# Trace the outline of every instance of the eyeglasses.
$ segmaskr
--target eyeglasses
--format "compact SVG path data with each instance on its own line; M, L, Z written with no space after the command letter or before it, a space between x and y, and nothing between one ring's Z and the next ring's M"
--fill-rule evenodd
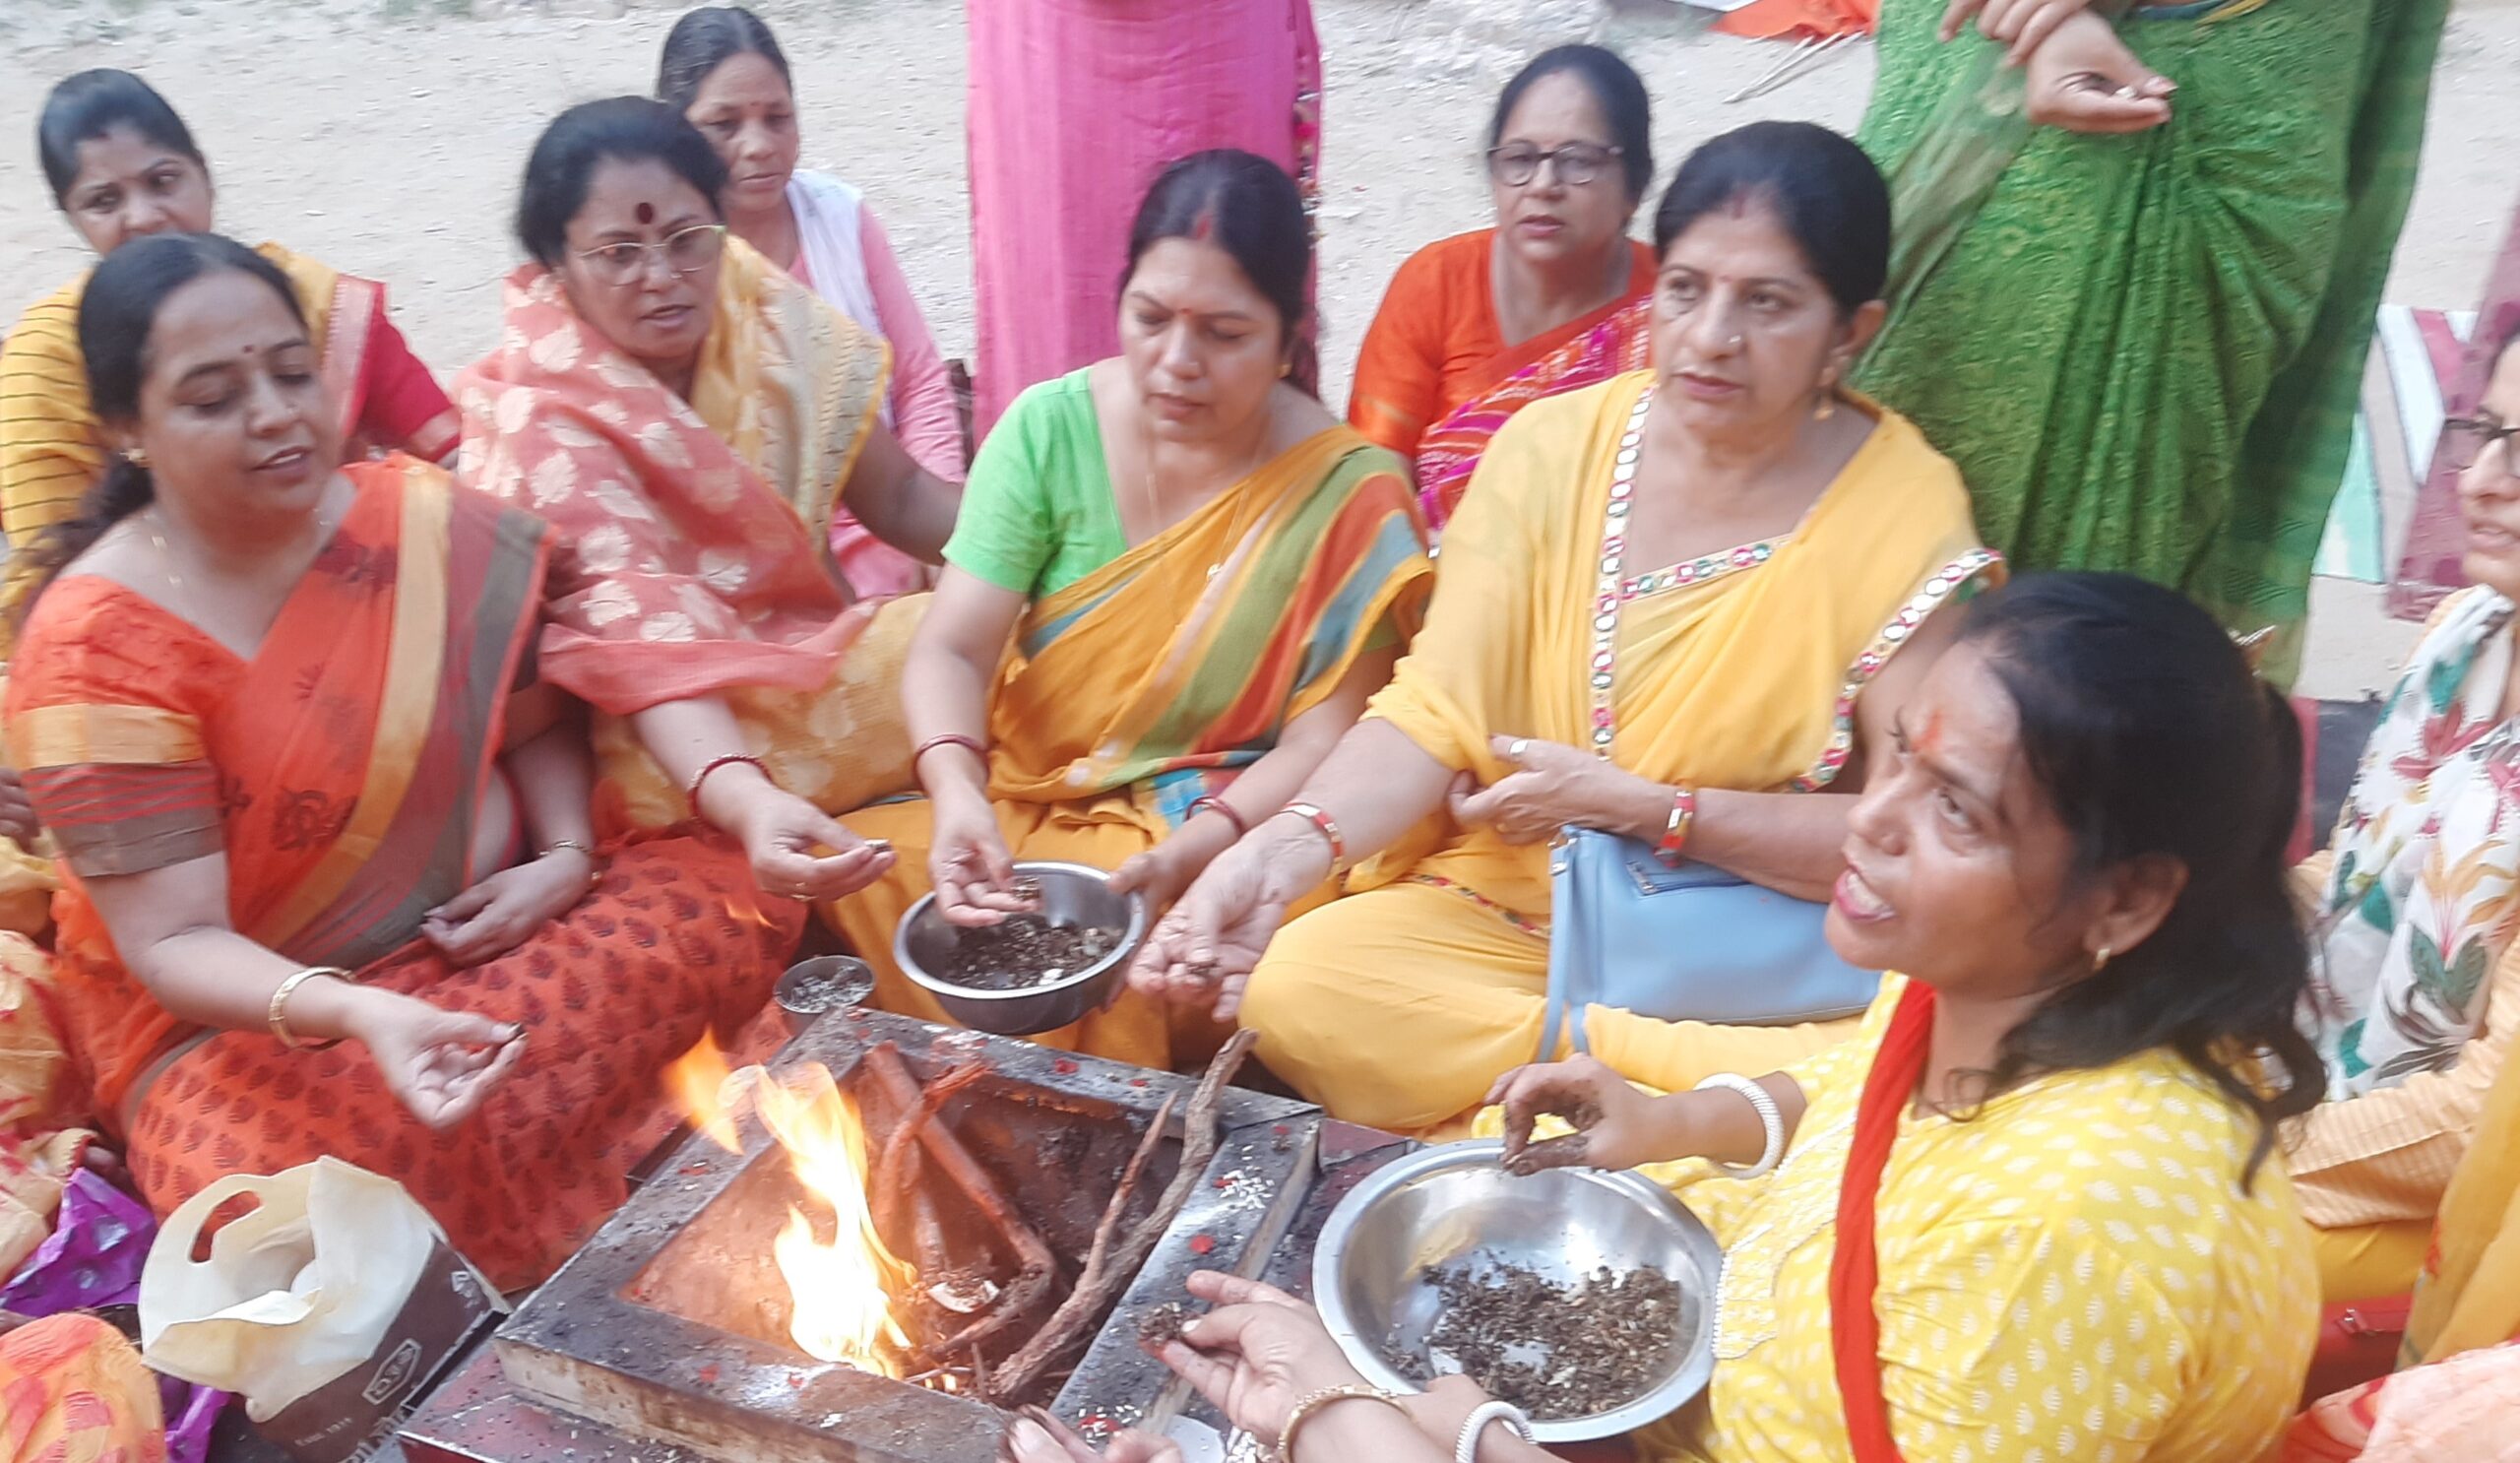
M2444 425L2454 464L2463 471L2482 462L2488 453L2499 450L2501 455L2501 472L2506 477L2520 481L2520 448L2514 445L2515 439L2520 439L2520 423L2500 423L2481 418L2449 418Z
M1545 152L1531 145L1517 143L1490 148L1485 155L1490 175L1497 183L1507 186L1523 186L1533 181L1544 163L1552 164L1558 180L1566 186L1578 187L1593 183L1623 152L1622 148L1573 142Z
M681 229L655 243L627 240L576 252L579 259L603 283L618 286L632 284L644 276L651 254L661 257L669 271L676 276L689 276L707 268L722 255L726 227L723 224L703 224Z

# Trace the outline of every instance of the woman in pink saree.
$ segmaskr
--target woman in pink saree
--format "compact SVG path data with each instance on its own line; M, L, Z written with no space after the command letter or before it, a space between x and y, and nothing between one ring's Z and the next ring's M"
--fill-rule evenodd
M1168 162L1204 149L1235 148L1265 157L1294 175L1310 208L1316 196L1321 86L1319 49L1308 0L969 0L968 118L978 342L974 424L982 434L1023 389L1118 353L1112 261L1126 256L1126 225L1156 173Z

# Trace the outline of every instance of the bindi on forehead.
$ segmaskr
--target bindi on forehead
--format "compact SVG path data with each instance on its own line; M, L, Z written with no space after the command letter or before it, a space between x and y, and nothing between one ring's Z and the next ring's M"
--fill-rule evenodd
M653 203L641 202L635 207L634 214L636 222L643 225L652 223L655 220L657 212Z
M1921 753L1930 756L1939 752L1944 742L1943 713L1936 709L1928 714L1915 743L1916 747Z

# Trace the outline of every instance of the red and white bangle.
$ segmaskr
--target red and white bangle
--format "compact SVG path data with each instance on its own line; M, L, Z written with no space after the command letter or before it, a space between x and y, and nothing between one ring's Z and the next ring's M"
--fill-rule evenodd
M1675 788L1665 831L1653 851L1666 865L1675 865L1681 861L1697 814L1697 792L1684 784Z
M1328 841L1335 868L1345 863L1347 852L1343 834L1335 820L1323 809L1313 803L1296 801L1288 803L1280 809L1280 815L1293 815L1310 823Z
M1190 804L1189 812L1192 817L1203 811L1213 811L1228 823L1231 827L1237 840L1247 835L1250 829L1244 819L1220 796L1211 795L1199 797Z

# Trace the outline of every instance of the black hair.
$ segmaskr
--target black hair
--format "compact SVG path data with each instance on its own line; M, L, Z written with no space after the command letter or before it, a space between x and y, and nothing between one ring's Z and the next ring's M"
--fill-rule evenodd
M1977 645L2015 706L2023 764L2074 840L2079 879L2149 857L2177 860L2186 882L2153 935L2048 998L2003 1039L1985 1084L1995 1093L2044 1072L2104 1067L2153 1048L2168 1047L2261 1120L2261 1132L2242 1175L2244 1188L2272 1147L2276 1122L2313 1108L2324 1095L2324 1065L2297 1022L2311 967L2305 928L2290 886L2287 853L2300 813L2302 755L2300 727L2285 697L2257 680L2243 652L2207 612L2181 595L2128 574L2078 572L2027 575L1980 602L1963 622L1958 643Z
M725 179L725 166L705 137L675 107L654 99L626 95L577 104L558 114L537 140L526 165L515 220L516 236L529 255L546 267L557 268L566 252L566 226L584 205L593 174L601 160L661 160L701 194L714 214Z
M1889 190L1877 166L1857 143L1827 128L1812 123L1769 121L1750 124L1708 141L1683 160L1654 216L1657 255L1667 255L1673 241L1707 215L1740 202L1755 202L1771 210L1795 239L1813 273L1822 281L1843 315L1882 296L1890 261L1892 218Z
M1650 98L1643 80L1619 55L1604 47L1588 44L1570 44L1549 48L1526 64L1503 88L1491 117L1486 145L1499 146L1512 113L1530 88L1544 78L1562 73L1574 75L1586 86L1603 114L1619 155L1625 190L1631 206L1645 198L1654 171Z
M84 143L99 139L116 126L128 126L150 143L184 157L207 171L208 164L186 124L166 100L138 76L119 69L101 68L83 71L60 81L47 95L36 124L38 159L58 207L66 207L67 195L79 171L78 148Z
M750 10L737 6L704 6L687 12L676 21L663 43L655 90L657 98L679 111L687 111L710 75L726 60L741 54L760 54L792 89L790 68L771 29Z
M1310 223L1296 182L1274 161L1240 150L1219 149L1192 154L1166 166L1155 179L1136 214L1128 238L1127 266L1119 284L1123 293L1145 253L1164 238L1187 238L1213 243L1231 256L1253 286L1271 302L1281 316L1282 339L1292 346L1291 383L1309 394L1316 394L1317 365L1306 333L1313 251Z
M164 234L137 238L106 255L91 276L80 299L77 333L92 409L98 419L109 423L135 420L150 359L150 340L158 316L168 296L200 278L221 272L242 273L262 282L284 301L291 317L304 326L304 312L286 276L270 260L231 239L216 234ZM154 501L155 487L150 469L115 455L100 479L84 493L75 516L45 531L25 550L39 574L36 593L115 524ZM32 594L20 606L21 621L35 600Z

